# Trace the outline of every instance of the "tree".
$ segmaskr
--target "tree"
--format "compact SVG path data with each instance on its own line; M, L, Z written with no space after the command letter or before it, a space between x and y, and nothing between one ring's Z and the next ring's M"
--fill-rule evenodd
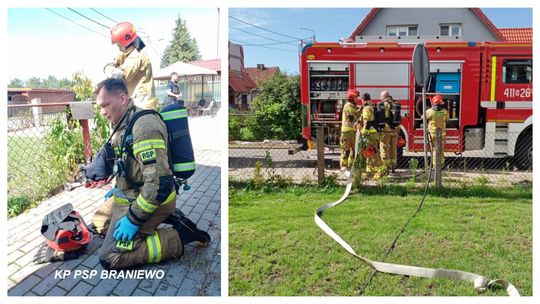
M24 86L24 81L20 79L16 78L12 79L11 78L9 85L8 83L8 88L23 88Z
M73 74L72 88L75 94L78 101L85 101L89 100L92 96L93 90L93 85L91 80L87 77L86 77L82 71L77 72Z
M35 76L30 78L25 81L25 85L30 88L43 88L43 85L41 79L42 78L36 77Z
M70 89L76 83L66 78L60 79L60 80L50 74L47 78L42 79L38 77L32 77L24 81L16 78L10 83L9 87L17 87L12 85L21 85L18 87L39 88L59 88Z
M201 57L197 43L196 39L191 37L188 30L186 26L186 22L179 17L177 18L175 27L173 30L173 34L172 39L167 47L164 52L161 63L161 68L166 67L178 61L187 62L201 59Z
M260 93L255 99L252 106L253 111L255 115L254 123L251 128L256 139L277 139L281 140L296 139L300 138L301 128L301 114L300 91L300 79L298 75L290 76L284 73L278 72L274 74L273 78L260 84L262 88Z

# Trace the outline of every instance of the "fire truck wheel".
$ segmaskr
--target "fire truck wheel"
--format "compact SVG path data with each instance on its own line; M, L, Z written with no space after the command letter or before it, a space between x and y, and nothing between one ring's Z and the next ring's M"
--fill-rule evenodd
M517 168L521 170L527 170L532 169L533 154L532 147L532 129L530 129L521 134L518 139L515 150L514 163Z

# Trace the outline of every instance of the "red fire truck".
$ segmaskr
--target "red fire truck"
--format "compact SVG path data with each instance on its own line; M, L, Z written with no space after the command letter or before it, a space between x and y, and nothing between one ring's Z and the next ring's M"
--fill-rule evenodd
M446 157L455 156L491 158L502 157L516 157L518 167L529 168L532 163L532 43L491 42L424 42L430 59L430 77L426 97L428 105L430 97L438 94L442 95L449 113L447 126ZM339 147L341 110L345 102L346 91L350 88L355 88L361 93L370 93L373 101L377 103L381 90L388 90L395 100L400 102L402 119L400 135L407 141L401 152L406 156L421 156L423 151L422 100L421 87L415 85L412 69L412 57L415 44L390 42L372 42L362 43L348 42L326 43L319 42L303 45L300 57L302 120L302 136L311 144L318 126L323 126L325 147Z

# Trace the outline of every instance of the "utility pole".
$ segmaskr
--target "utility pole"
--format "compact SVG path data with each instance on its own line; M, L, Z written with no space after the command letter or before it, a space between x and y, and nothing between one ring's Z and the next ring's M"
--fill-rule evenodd
M216 46L217 44L216 51L216 59L219 58L219 45L220 27L220 9L219 7L217 8L218 14L217 31L217 41Z
M309 31L313 32L312 33L312 41L315 42L316 42L315 35L315 31L312 29L300 27L299 29Z

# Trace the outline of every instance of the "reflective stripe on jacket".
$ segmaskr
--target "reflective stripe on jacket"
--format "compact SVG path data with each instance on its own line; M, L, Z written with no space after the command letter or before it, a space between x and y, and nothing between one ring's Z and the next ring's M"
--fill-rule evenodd
M443 109L436 111L430 108L426 112L426 117L428 121L428 129L430 133L436 133L436 128L441 128L442 133L445 133L446 126L446 122L448 119L448 111L445 109Z
M342 122L341 131L344 132L354 132L355 130L354 125L358 117L358 111L356 105L351 102L347 101L343 108L342 115Z
M128 173L125 177L117 176L116 185L125 195L124 203L129 203L130 206L128 216L131 221L136 224L144 223L160 205L175 201L176 195L173 176L169 166L168 153L168 135L165 124L157 115L147 114L138 118L132 129L132 142L131 147L132 153L125 151L121 154L125 156L125 167ZM127 124L136 112L143 110L133 106L133 101L130 100L130 112L123 123L119 128L113 139L113 147L119 152L124 131ZM116 196L115 201L121 201Z

